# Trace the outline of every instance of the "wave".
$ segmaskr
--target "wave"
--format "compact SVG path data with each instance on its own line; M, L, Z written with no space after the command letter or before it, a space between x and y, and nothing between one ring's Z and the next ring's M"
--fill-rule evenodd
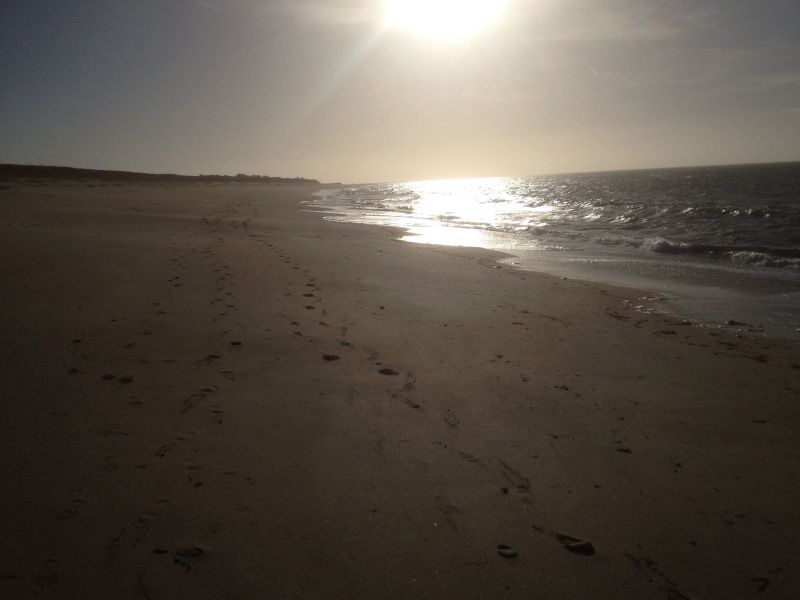
M734 262L751 265L770 267L791 267L800 270L800 258L790 258L776 257L767 253L747 251L731 252L730 258Z
M696 252L703 252L705 247L701 247L687 242L676 242L662 238L646 239L642 244L642 248L650 250L657 253L672 254L678 254Z
M800 248L767 248L763 247L745 248L738 246L727 246L708 244L691 243L683 241L675 241L663 238L654 238L643 241L641 248L657 253L668 254L680 254L701 255L706 257L727 259L738 264L768 267L790 267L800 270Z

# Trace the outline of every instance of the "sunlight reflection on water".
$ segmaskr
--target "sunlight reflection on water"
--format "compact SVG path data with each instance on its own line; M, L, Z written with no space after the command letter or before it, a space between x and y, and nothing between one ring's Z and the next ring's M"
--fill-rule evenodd
M458 227L433 225L435 226L412 227L408 228L408 233L400 238L404 241L427 244L454 246L493 248L497 247L496 235L486 230Z
M405 226L409 227L410 235L405 238L409 241L433 244L491 247L497 247L497 231L508 230L511 223L517 224L512 229L519 230L546 225L543 216L554 210L553 206L543 203L536 203L539 199L519 194L515 180L502 178L442 180L402 183L398 190L414 199L407 207L408 211ZM495 232L486 231L487 226Z

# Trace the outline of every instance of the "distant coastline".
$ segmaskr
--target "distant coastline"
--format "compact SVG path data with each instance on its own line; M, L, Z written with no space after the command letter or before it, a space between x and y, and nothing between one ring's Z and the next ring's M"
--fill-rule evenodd
M111 170L88 169L54 166L0 164L0 180L39 179L64 180L89 180L139 182L180 182L184 183L201 182L214 182L227 183L236 182L259 183L297 184L321 184L318 180L297 177L293 178L238 174L234 176L226 175L196 175L158 174Z

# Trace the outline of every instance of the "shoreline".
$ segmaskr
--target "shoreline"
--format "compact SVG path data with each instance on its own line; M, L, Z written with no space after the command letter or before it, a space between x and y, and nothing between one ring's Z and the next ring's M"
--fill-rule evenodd
M760 338L800 342L800 322L775 321L776 297L763 291L758 295L752 295L739 288L722 287L712 282L700 283L660 277L653 272L643 275L629 270L611 269L607 266L599 270L592 265L610 260L612 265L622 259L650 266L649 270L669 270L674 265L679 269L699 270L692 278L698 281L702 270L707 277L719 270L723 272L730 270L730 266L692 261L677 261L667 258L636 258L626 255L621 256L586 253L579 258L569 257L556 253L519 247L504 247L502 235L495 240L496 232L445 225L439 226L456 238L460 236L474 237L473 243L441 242L436 240L437 232L432 239L425 226L415 227L365 221L349 218L347 212L311 199L308 206L326 215L325 219L332 222L356 223L362 225L393 228L401 232L397 237L400 241L416 244L447 247L473 247L503 254L507 257L497 261L502 265L529 272L638 291L640 300L659 301L663 306L646 309L680 321L687 320L698 326L741 334L759 334ZM742 271L741 276L755 284L761 279L772 280L767 272ZM772 308L763 306L768 300L773 304ZM791 301L785 299L784 311ZM732 307L731 297L738 298Z
M638 313L624 301L632 290L496 266L493 251L400 243L388 228L333 222L307 212L301 202L315 188L227 184L211 186L47 186L0 191L5 248L0 260L3 377L8 391L0 441L0 477L6 509L0 515L0 595L15 597L157 598L280 597L636 598L791 597L797 595L800 451L797 441L800 370L795 343L690 327L664 317Z

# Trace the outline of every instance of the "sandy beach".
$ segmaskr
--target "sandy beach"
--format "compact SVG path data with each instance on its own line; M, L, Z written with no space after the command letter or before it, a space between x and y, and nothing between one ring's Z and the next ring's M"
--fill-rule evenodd
M697 326L634 310L644 293L500 267L490 251L404 244L391 229L329 222L300 204L317 188L303 185L9 181L0 186L0 363L2 371L0 434L0 598L544 598L790 599L800 597L800 353L795 343Z

